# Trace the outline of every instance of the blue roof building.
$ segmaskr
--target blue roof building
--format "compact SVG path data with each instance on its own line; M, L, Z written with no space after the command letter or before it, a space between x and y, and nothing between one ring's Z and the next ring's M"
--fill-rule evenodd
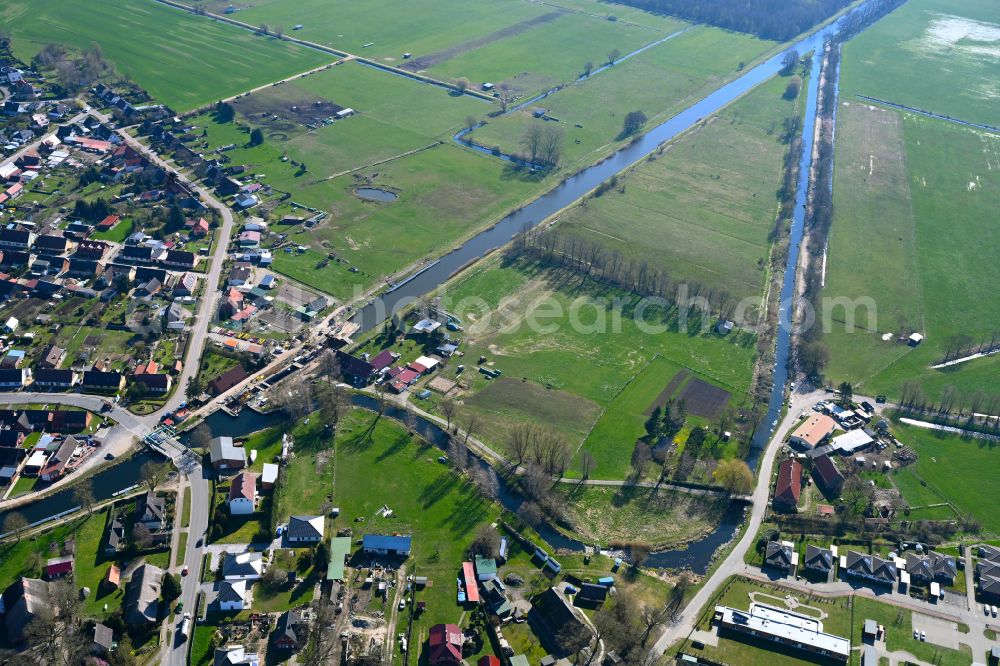
M367 554L388 555L407 558L411 552L412 538L408 535L402 536L369 534L363 537L363 551Z

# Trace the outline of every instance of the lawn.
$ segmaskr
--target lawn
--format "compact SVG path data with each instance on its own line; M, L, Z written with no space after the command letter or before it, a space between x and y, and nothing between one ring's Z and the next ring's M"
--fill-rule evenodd
M629 111L642 110L649 119L650 126L667 118L692 102L703 97L737 72L741 64L746 66L775 45L749 36L698 25L686 32L586 80L567 87L537 103L565 132L563 165L573 168L592 162L603 154L621 132L624 117ZM551 122L532 117L532 106L492 120L485 126L473 133L472 139L485 146L499 145L506 152L520 152L521 138L530 123L551 126Z
M472 395L460 397L460 422L464 422L470 409L484 418L480 434L502 448L509 420L522 419L537 422L565 434L574 448L586 438L585 448L596 457L593 478L622 478L628 472L634 439L645 419L644 414L680 367L734 394L732 404L739 405L748 390L754 354L752 337L739 335L722 338L712 332L700 333L695 325L683 333L675 331L674 312L648 307L641 322L632 317L637 299L567 273L520 260L509 263L493 259L441 291L443 308L458 315L465 327L463 349L470 364L484 354L490 367L503 371L502 381L489 380L469 365L462 377ZM455 376L450 366L441 372ZM644 371L655 360L652 371Z
M872 315L860 307L852 329L841 307L833 310L832 329L825 338L831 350L831 362L826 374L831 383L849 379L868 394L882 393L898 397L903 382L916 379L929 399L936 401L948 385L956 387L961 404L977 391L994 393L1000 358L979 359L943 370L930 369L953 343L961 346L988 342L995 332L1000 306L990 286L1000 279L997 244L981 241L992 234L991 217L1000 202L1000 138L949 123L886 110L870 110L851 102L840 109L837 135L840 140L834 179L835 216L830 239L826 298L868 299ZM912 330L925 334L925 340L918 348L880 339L883 334L909 334ZM845 72L855 65L845 59Z
M618 180L620 186L560 213L557 231L617 253L633 261L657 264L677 282L697 282L758 306L769 255L779 188L782 182L782 163L789 146L782 141L784 120L800 112L803 105L783 97L789 78L776 77L665 146L664 150L639 163Z
M149 92L151 96L178 111L186 111L208 103L309 69L333 60L333 56L208 20L152 2L141 0L111 0L95 3L84 0L15 0L0 7L0 21L12 36L15 55L28 62L46 43L55 42L79 49L90 47L95 42L100 45L107 60L115 66L119 74L130 78Z
M714 530L729 504L729 499L711 497L707 498L670 490L635 487L623 488L605 488L579 485L561 484L556 488L565 501L565 510L573 526L572 531L582 542L603 544L645 543L655 551L678 546L701 537Z
M120 220L111 230L105 231L96 231L91 234L89 238L108 241L118 243L123 243L128 236L133 232L133 223L129 220Z
M960 514L975 516L987 533L1000 534L1000 515L990 507L989 498L996 481L995 473L1000 455L994 443L979 439L967 438L896 423L893 427L894 435L906 445L914 449L918 455L917 464L894 474L894 480L909 504L920 506L946 501L953 504ZM906 479L906 474L913 474L913 480ZM919 484L920 479L926 482L926 486Z
M974 122L1000 126L1000 113L995 100L1000 93L1000 60L997 56L997 46L1000 41L1000 17L992 0L912 0L847 43L844 49L844 62L851 65L844 68L840 84L845 97L861 94Z

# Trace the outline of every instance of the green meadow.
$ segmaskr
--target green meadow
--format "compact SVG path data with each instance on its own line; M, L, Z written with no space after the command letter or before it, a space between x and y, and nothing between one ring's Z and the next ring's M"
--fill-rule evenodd
M499 146L506 152L521 152L521 139L529 125L554 123L532 117L533 108L544 108L564 131L563 165L577 167L601 157L620 134L625 114L640 109L649 118L648 127L663 120L705 95L738 72L740 65L747 66L776 45L752 37L703 26L696 27L588 79L569 86L520 111L490 120L486 126L474 132L471 138L485 146Z
M883 109L872 109L847 100L838 117L838 148L834 184L835 216L830 238L825 297L871 298L877 308L869 314L864 308L857 309L853 325L843 307L832 308L831 329L826 336L832 358L826 373L831 382L852 381L867 393L897 394L906 380L917 380L929 398L936 401L948 385L957 388L961 401L977 391L996 393L997 357L975 360L938 371L930 368L956 340L965 339L969 344L988 341L996 330L1000 307L991 287L1000 279L997 244L987 241L994 233L993 217L1000 200L1000 137L950 123ZM923 332L926 341L913 348L881 336Z
M690 280L728 292L735 298L759 297L770 250L770 233L774 225L783 158L789 147L782 142L783 120L796 114L798 103L782 98L788 79L776 77L671 143L618 178L619 185L560 214L557 231L597 244L631 259L660 266L677 281Z
M120 75L129 77L157 100L178 111L185 111L312 68L333 60L332 56L205 19L146 0L103 0L99 3L80 0L12 0L0 6L0 23L11 36L15 55L28 61L47 43L58 43L76 49L83 49L97 43Z
M595 458L592 478L622 479L628 472L635 439L642 435L647 411L681 368L731 393L730 405L739 405L748 391L755 354L753 337L742 333L723 339L713 333L677 332L674 313L650 307L644 318L649 328L632 316L637 299L559 270L519 261L507 264L495 259L442 290L443 306L461 319L466 330L462 335L467 367L461 379L469 386L469 394L459 397L460 424L475 413L483 438L503 448L506 431L512 421L534 422L561 433L576 450L588 450ZM480 355L486 356L488 366L503 372L499 380L487 380L473 365ZM575 467L566 474L579 475Z
M996 101L1000 93L1000 15L994 0L909 0L905 4L846 44L844 54L845 67L841 79L841 96L847 100L861 94L974 122L1000 126L1000 108Z

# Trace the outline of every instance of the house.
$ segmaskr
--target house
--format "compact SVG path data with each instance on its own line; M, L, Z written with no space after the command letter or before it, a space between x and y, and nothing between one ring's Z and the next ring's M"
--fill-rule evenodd
M0 447L21 447L26 436L24 432L10 428L0 429Z
M125 527L123 519L121 515L115 515L109 522L105 540L106 544L104 550L105 553L112 556L124 548L126 544L125 535Z
M147 373L134 376L134 380L137 385L146 391L153 394L163 394L168 393L172 385L172 378L166 374L151 374Z
M871 433L865 429L859 428L833 438L832 443L835 449L846 455L850 455L862 452L870 448L875 440Z
M10 349L0 360L0 368L9 369L16 369L20 368L26 355L24 350Z
M109 248L106 243L99 241L84 241L79 243L74 254L80 258L93 259L93 260L102 259Z
M91 648L91 653L97 655L106 655L110 653L114 645L113 629L101 623L97 623L94 628L94 636Z
M299 649L305 645L308 638L309 622L298 610L287 610L279 617L274 635L274 644L276 648L284 650L294 650Z
M196 238L201 238L207 236L210 230L209 223L203 218L199 218L197 221L189 220L190 224L190 235Z
M45 617L52 614L49 584L43 580L22 577L6 588L2 595L2 604L4 611L4 619L8 643L17 644L23 643L26 637L25 630L28 624L37 617Z
M147 300L151 299L157 295L163 288L163 282L157 278L152 278L140 285L134 294L138 297Z
M325 529L325 520L323 516L291 516L284 534L289 542L302 543L312 543L322 541Z
M826 414L812 414L791 434L789 442L793 445L808 449L814 448L824 443L837 427L836 421Z
M256 482L256 475L247 471L243 471L232 479L228 499L228 507L231 515L246 515L254 512L257 499Z
M835 497L840 493L844 483L844 477L838 469L832 459L827 455L821 455L813 460L813 470L812 477L827 495Z
M38 368L33 372L34 380L34 386L36 390L65 390L70 388L76 383L76 373L68 369L54 369Z
M187 320L191 317L191 313L187 310L179 303L173 302L168 307L165 316L168 330L181 331L185 329Z
M532 607L528 614L528 620L537 635L564 655L572 654L590 643L591 632L577 615L565 597L551 587L531 598Z
M69 555L59 557L49 558L43 570L44 576L49 580L63 577L73 572L74 565L73 556Z
M123 600L124 614L124 619L129 626L138 626L152 624L158 621L160 608L159 603L162 581L165 571L154 565L146 563L142 565L135 570L126 586Z
M67 436L57 450L49 459L45 467L41 469L39 475L42 480L51 482L60 478L66 473L67 467L74 453L79 445L79 441L71 436Z
M830 549L818 547L808 543L805 555L804 562L805 569L826 576L833 570L833 554Z
M367 554L400 557L404 558L409 557L412 547L412 537L409 535L390 535L368 534L363 536L363 551Z
M249 193L241 192L236 195L235 200L235 204L238 208L247 209L251 208L259 204L259 200L257 196Z
M1000 576L985 575L979 579L979 591L982 599L995 603L1000 603Z
M117 256L117 261L125 263L151 263L156 260L161 256L162 252L147 246L133 245L125 245Z
M787 575L792 571L796 563L796 553L794 553L792 545L788 542L769 541L766 545L762 568L769 569L780 572Z
M339 349L335 351L335 357L340 370L341 376L345 379L356 385L367 385L372 379L376 372L374 366L370 363L346 353Z
M933 581L946 585L952 585L958 574L956 557L948 556L930 550L926 555L907 553L905 557L907 572L913 581L928 584Z
M352 544L350 537L332 537L330 541L330 559L327 570L327 580L334 581L343 581L345 578L345 564L350 555Z
M259 656L255 653L250 653L246 651L245 647L238 645L232 645L224 647L216 647L213 658L213 666L256 666L259 662Z
M3 332L9 334L16 332L19 326L19 320L14 317L9 317L5 322L3 326Z
M458 626L453 624L438 624L432 626L429 631L427 655L430 666L456 666L462 661L462 650L464 639L462 632Z
M0 265L10 268L31 267L33 263L33 255L27 252L12 250L3 250L0 254Z
M482 582L490 580L497 576L497 565L495 560L491 558L487 558L478 555L474 558L476 575L476 579Z
M607 599L608 594L610 590L607 586L593 583L583 583L578 593L575 598L575 602L579 605L591 607L601 606Z
M243 247L255 247L259 245L261 238L261 233L258 231L242 231L238 238L239 245Z
M169 275L165 269L148 266L137 266L135 269L135 280L141 283L145 283L150 281L155 280L161 284L166 284Z
M66 358L66 351L63 349L54 345L50 345L45 351L39 364L41 368L50 369L58 368Z
M854 551L849 551L847 555L842 557L841 568L848 577L860 578L878 584L891 586L895 583L897 576L897 567L893 560Z
M277 481L279 469L279 465L272 463L265 463L260 477L261 487L262 490L272 490Z
M61 254L67 251L69 242L68 239L62 236L46 235L40 235L35 240L33 247L34 252L38 254L57 255Z
M197 260L197 255L191 252L179 250L168 250L160 261L161 264L176 269L190 270L195 267Z
M242 365L237 365L209 382L208 388L212 394L217 396L225 393L245 380L250 377Z
M16 390L21 388L31 381L31 373L30 369L23 368L19 369L4 369L0 368L0 389Z
M117 225L121 218L117 215L109 215L96 225L96 228L100 231L110 231Z
M264 570L263 555L259 552L245 552L237 554L227 552L224 557L223 564L223 579L229 581L244 580L258 580L263 576Z
M10 229L0 229L0 248L5 250L9 249L13 250L26 251L33 245L36 237L34 232Z
M224 580L220 582L218 592L218 602L220 611L241 611L250 608L250 600L249 591L246 580Z
M160 497L153 491L149 491L144 495L140 495L136 503L135 518L135 523L143 525L152 531L158 531L166 528L166 501L164 497Z
M186 271L178 280L174 288L174 296L177 297L194 296L197 286L198 279L196 275Z
M789 459L782 462L779 468L772 505L776 511L791 512L796 511L801 490L802 478L802 465L795 460Z
M210 458L214 469L218 470L238 470L246 467L246 452L243 446L235 444L233 438L226 436L220 436L212 439L210 443Z
M227 282L228 286L238 287L243 286L251 282L253 277L253 270L252 265L248 262L236 262L228 275Z
M117 590L120 584L121 570L116 564L112 563L109 567L101 581L100 587L107 592Z
M65 274L69 276L87 279L95 277L103 273L104 265L97 261L79 257L74 256L67 260L65 267Z
M94 370L90 370L83 373L82 385L85 390L94 391L111 392L118 391L124 388L125 384L125 377L122 373L116 372L105 372Z

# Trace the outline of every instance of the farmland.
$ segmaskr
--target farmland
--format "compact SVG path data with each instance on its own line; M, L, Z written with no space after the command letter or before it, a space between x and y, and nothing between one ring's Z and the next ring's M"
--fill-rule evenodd
M676 281L693 280L726 291L737 298L760 297L777 202L775 194L781 184L782 158L788 147L782 141L782 120L795 114L796 103L783 97L788 79L775 78L676 140L620 178L618 187L560 214L558 231L621 253L632 260L662 263ZM732 154L744 156L735 162Z
M193 109L213 101L332 61L332 56L207 20L146 0L112 0L96 3L79 0L15 0L0 7L0 22L12 36L15 54L27 62L47 43L59 43L75 49L84 49L96 42L119 75L128 77L147 90L152 97L178 111Z
M482 419L485 438L503 447L505 426L514 419L540 423L565 435L576 449L581 443L597 460L591 474L596 478L623 478L628 471L635 435L641 435L647 412L680 368L733 394L732 406L739 405L748 391L754 354L752 336L739 334L723 339L713 333L678 333L667 324L653 333L630 316L636 299L590 282L577 280L558 270L518 260L506 264L496 261L472 273L443 292L445 307L457 314L465 324L464 350L470 360L485 355L489 366L502 370L503 376L498 383L468 370L462 378L472 394L461 398L461 412ZM647 323L671 321L671 313L650 310L645 316ZM621 298L622 313L617 313L612 299Z
M844 51L844 59L851 64L844 69L841 84L843 98L861 94L974 122L1000 126L1000 110L995 102L1000 90L1000 20L993 0L912 0L895 11L890 20L881 21L848 43Z
M1000 520L989 499L995 483L995 471L1000 455L994 443L983 440L958 436L896 423L893 429L896 437L917 452L918 458L916 464L895 472L893 479L909 505L918 506L948 502L960 516L973 515L987 533L1000 534Z
M563 165L580 166L599 157L621 132L624 115L633 110L643 111L651 124L664 119L702 96L773 47L774 43L702 26L698 26L588 79L567 87L520 111L496 118L472 134L472 139L483 146L500 146L504 152L519 152L521 137L529 125L554 123L565 130ZM554 122L533 118L533 110L537 107L544 108Z
M852 101L839 116L839 150L834 183L837 206L830 239L826 296L855 298L870 296L876 300L877 319L869 323L862 309L849 333L843 309L834 310L833 329L826 337L831 350L830 380L848 380L860 384L865 391L897 394L906 380L917 380L930 400L937 400L947 386L953 386L966 398L978 390L989 391L997 366L997 358L975 360L943 370L929 369L952 345L979 343L993 335L1000 312L988 286L999 278L996 244L980 242L990 235L990 213L1000 202L1000 177L997 170L1000 141L996 136L947 123L886 110L860 108ZM908 334L916 330L927 338L918 348L882 340L882 334ZM956 270L957 255L969 270Z

